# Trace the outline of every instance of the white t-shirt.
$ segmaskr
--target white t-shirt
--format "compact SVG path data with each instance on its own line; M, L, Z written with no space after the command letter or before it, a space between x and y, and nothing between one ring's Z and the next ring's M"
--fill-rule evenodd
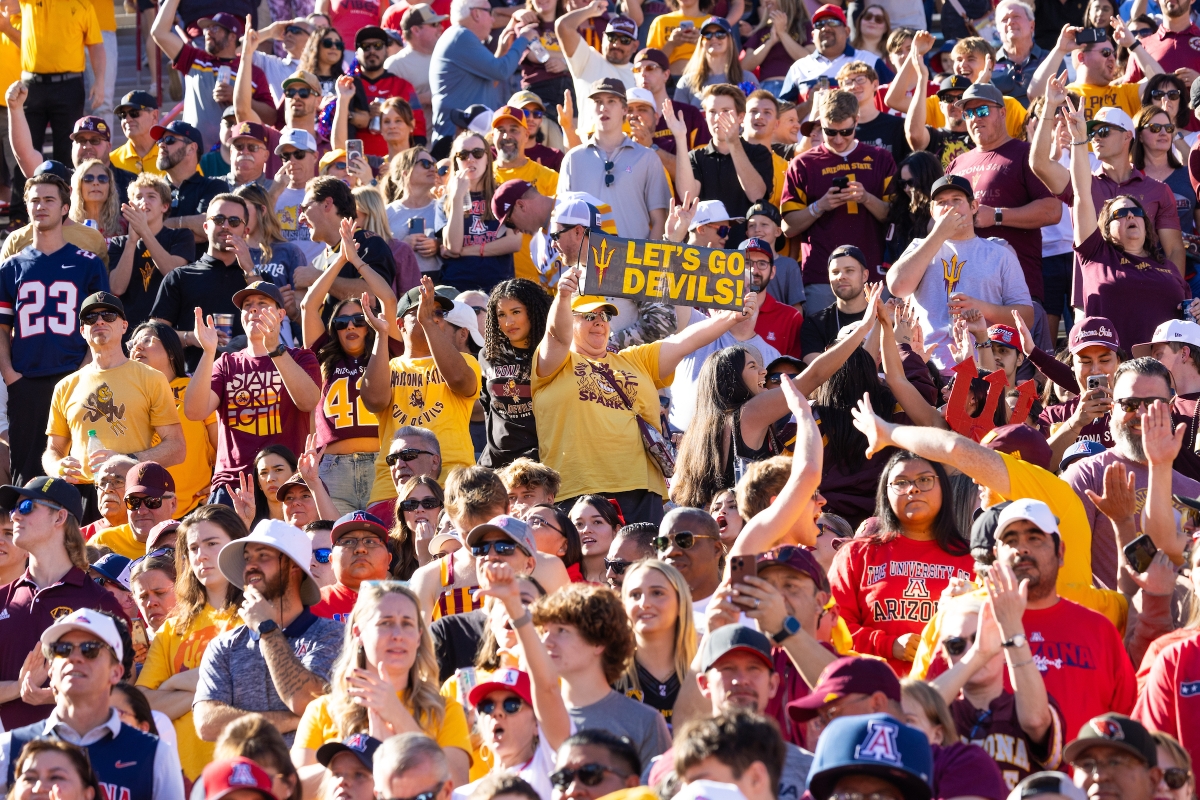
M585 42L581 41L573 54L567 61L574 84L574 95L573 99L578 118L578 130L590 133L594 126L592 104L588 97L593 83L603 78L615 78L623 82L627 90L636 86L631 64L618 65L610 64L603 55Z
M518 776L531 785L543 800L552 800L553 790L549 777L555 770L556 750L550 746L539 724L537 732L538 744L533 757L517 772ZM452 800L468 800L477 785L484 778L480 779L453 790ZM570 724L570 736L578 732L573 720Z
M410 47L406 47L383 62L387 71L409 82L414 87L418 94L426 94L431 92L429 78L432 54L427 55L417 52Z

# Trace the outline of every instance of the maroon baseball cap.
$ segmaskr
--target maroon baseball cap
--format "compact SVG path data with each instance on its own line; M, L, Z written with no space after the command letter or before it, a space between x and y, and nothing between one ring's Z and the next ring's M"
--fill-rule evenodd
M94 133L99 135L106 141L111 141L111 133L110 128L103 118L96 116L84 116L77 120L74 126L71 138L74 140L76 136L81 133Z
M852 694L870 695L880 691L897 703L901 703L901 691L899 679L885 661L866 657L843 657L829 664L820 675L817 686L805 697L788 704L788 711L792 720L799 723L806 722L817 717L821 708Z
M646 61L650 61L656 64L665 71L669 70L670 66L668 57L660 50L656 48L645 48L638 52L634 59L634 64Z
M211 17L198 20L197 25L201 30L215 25L224 28L233 33L240 38L244 34L243 26L243 22L235 15L225 12L218 12Z
M1120 347L1119 339L1114 325L1108 318L1096 316L1089 316L1078 321L1072 328L1069 335L1068 344L1069 352L1073 355L1086 347L1095 346L1102 346L1117 352Z
M1012 424L994 428L983 437L980 443L991 450L1008 454L1020 460L1049 470L1052 457L1051 449L1046 439L1039 431L1024 424Z
M830 592L830 586L828 577L811 551L803 547L794 545L781 545L757 556L757 568L760 573L764 569L775 566L786 567L810 577L819 591Z
M533 184L527 181L518 179L513 179L507 181L499 186L493 195L491 202L491 211L502 227L507 223L507 217L517 200L521 199L531 189L535 188Z
M168 493L175 493L175 481L167 469L156 462L150 461L145 461L137 464L127 473L125 493L127 497L134 494L139 494L154 497L161 497Z
M257 791L265 800L278 800L272 791L273 781L264 769L248 758L237 757L212 762L203 770L202 779L205 800L219 800L239 790Z
M268 135L265 128L262 124L251 122L241 122L236 125L231 132L230 137L230 142L242 138L251 138L263 144L267 144L268 140Z

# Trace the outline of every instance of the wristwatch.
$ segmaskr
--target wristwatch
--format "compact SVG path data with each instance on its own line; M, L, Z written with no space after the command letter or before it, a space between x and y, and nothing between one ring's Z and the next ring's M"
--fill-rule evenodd
M1024 646L1027 644L1027 640L1024 634L1016 634L1010 639L1002 643L1002 646L1006 648L1019 648Z
M998 226L1003 224L1003 209L999 208L994 208L994 224Z
M273 359L277 358L282 355L287 351L286 344L280 343L278 347L268 353L268 356Z
M260 638L280 628L278 624L274 619L267 619L258 625L257 632Z
M790 615L784 618L782 629L772 636L772 640L777 644L781 644L787 639L796 634L801 628L799 621Z

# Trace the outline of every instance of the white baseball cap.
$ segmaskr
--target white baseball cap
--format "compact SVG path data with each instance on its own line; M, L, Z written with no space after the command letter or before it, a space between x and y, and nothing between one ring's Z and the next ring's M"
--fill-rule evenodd
M737 785L708 780L697 780L689 783L682 787L679 793L675 795L675 800L746 800L745 796Z
M996 521L995 531L997 540L1009 524L1018 521L1026 521L1030 522L1040 529L1043 533L1059 535L1058 521L1047 504L1041 501L1029 498L1024 498L1013 501L1001 511Z
M705 200L698 203L695 215L688 230L694 230L703 225L720 222L740 222L744 218L738 217L732 217L728 212L722 202L718 200Z
M631 105L635 103L640 103L645 104L656 110L657 108L653 95L649 90L637 87L627 89L626 93L627 105Z
M580 225L591 228L599 228L597 211L583 200L575 198L558 201L553 209L550 222L559 224L565 227Z
M1121 128L1132 133L1136 129L1133 121L1125 111L1115 107L1106 106L1099 109L1091 120L1087 122L1087 130L1089 134L1097 127L1101 125L1109 125Z
M315 153L317 149L317 144L312 134L305 130L290 127L286 127L281 130L279 143L275 150L275 155L280 155L284 146L289 145L297 149Z
M1187 320L1177 320L1173 319L1162 323L1155 329L1150 342L1132 346L1132 352L1135 357L1151 357L1153 344L1162 343L1176 343L1189 345L1194 351L1200 351L1200 324Z
M462 538L454 531L449 531L436 534L430 541L428 545L428 550L431 555L436 556L441 555L444 547L451 542L456 542L462 547Z
M444 320L454 326L467 329L474 343L480 347L484 347L484 339L478 328L478 317L474 309L461 301L455 300L452 309L445 314Z
M1028 776L1017 785L1008 795L1007 800L1028 800L1039 797L1061 796L1067 800L1087 800L1087 794L1075 785L1069 776L1061 772L1054 772L1046 771L1032 774Z
M251 543L266 545L277 550L294 562L304 573L306 577L300 587L302 603L306 606L316 605L321 599L320 589L311 574L312 542L302 530L281 520L268 519L259 522L248 536L230 542L221 548L218 557L219 567L226 578L237 587L244 589L244 572L245 568L244 547Z
M112 618L92 609L84 608L75 611L60 620L43 631L40 638L42 644L48 646L52 645L68 632L78 630L94 635L112 648L118 661L123 661L123 648L120 634Z

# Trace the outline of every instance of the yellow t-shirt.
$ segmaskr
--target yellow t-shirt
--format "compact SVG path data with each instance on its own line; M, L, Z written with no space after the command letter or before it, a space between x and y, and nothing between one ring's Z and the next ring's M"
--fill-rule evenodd
M203 423L188 419L183 412L184 395L191 377L185 376L177 378L170 383L187 450L185 460L181 463L168 468L175 482L178 501L177 517L181 518L185 514L206 501L209 492L215 459L215 449L211 443L207 431L207 426L217 424L217 415L215 411Z
M0 85L8 86L21 79L21 52L20 47L6 36L0 34ZM0 96L0 106L6 106L6 100ZM20 27L19 16L14 20L16 27Z
M121 525L107 528L93 536L88 543L92 545L106 547L116 553L132 560L146 556L146 544L137 540L129 524L125 523Z
M557 498L563 500L593 492L615 492L645 489L666 498L666 485L661 471L646 452L635 417L612 388L604 370L596 371L596 363L607 365L640 416L654 426L661 424L657 390L671 384L674 374L658 379L661 341L609 353L603 362L595 362L571 350L561 366L549 375L538 376L536 368L531 373L532 400L542 462L560 473L561 485ZM597 446L608 452L621 454L620 458L596 458Z
M432 357L414 359L399 357L390 361L392 398L388 413L379 415L380 454L375 463L375 479L370 498L371 503L395 497L396 493L385 458L390 447L393 434L397 428L412 425L429 429L438 437L443 464L438 480L442 485L451 470L475 464L474 449L469 430L471 414L481 386L481 369L477 360L469 354L462 355L476 376L474 394L464 397L453 392L436 368Z
M99 231L82 224L66 220L62 228L63 236L66 243L91 252L98 256L107 267L109 266L107 245L104 236ZM33 229L32 222L9 235L0 249L0 261L10 258L33 243Z
M236 606L221 611L207 605L185 631L177 631L174 618L169 618L152 640L145 663L137 681L137 686L152 690L158 689L168 678L180 672L199 668L206 646L220 634L241 624ZM196 780L213 757L214 743L201 740L196 732L192 712L188 711L173 722L178 742L179 757L184 772L190 780Z
M1076 82L1067 85L1066 89L1083 97L1086 120L1092 120L1099 109L1108 106L1122 109L1132 118L1142 108L1139 86L1135 83L1128 83L1100 86Z
M685 20L691 20L698 30L708 15L689 16L679 11L673 11L656 17L651 24L647 40L647 47L665 51L665 46L672 31L679 27L679 23ZM695 48L695 44L681 43L668 56L670 63L685 62L689 59Z
M102 44L101 28L95 7L89 0L55 0L48 2L41 0L20 0L23 24L21 30L22 71L44 74L83 72L85 68L85 45ZM105 68L117 69L115 64Z
M162 373L140 362L129 360L112 369L101 369L93 362L60 380L54 389L46 434L70 438L70 455L85 461L89 431L93 430L104 448L120 453L135 453L152 447L156 427L179 424L179 416L169 383Z
M101 31L116 31L115 6L113 0L93 0L93 6L95 10Z
M155 166L158 153L158 143L155 142L149 152L144 156L139 156L130 140L123 145L110 151L110 163L115 167L137 174L144 172L162 176L166 173Z
M497 185L513 179L524 180L534 184L538 192L545 197L555 197L559 177L557 172L532 160L527 160L526 164L519 168L502 168L495 163L493 169ZM519 250L513 254L515 277L527 279L540 284L541 275L534 265L530 251L531 234L522 234L522 244Z
M790 163L772 151L772 159L774 170L772 195L770 201L778 211L781 207L781 200L786 177L786 171Z
M1005 95L1006 129L1009 135L1014 138L1020 138L1024 129L1028 111L1014 98ZM927 124L934 128L944 128L948 124L941 110L939 101L936 96L928 96L926 102Z
M323 695L308 704L298 724L294 742L305 749L316 750L324 743L341 740L337 723L332 717L329 710L330 695ZM472 751L464 709L457 701L445 696L445 713L441 724L424 731L443 748L450 747L459 748L469 755Z

